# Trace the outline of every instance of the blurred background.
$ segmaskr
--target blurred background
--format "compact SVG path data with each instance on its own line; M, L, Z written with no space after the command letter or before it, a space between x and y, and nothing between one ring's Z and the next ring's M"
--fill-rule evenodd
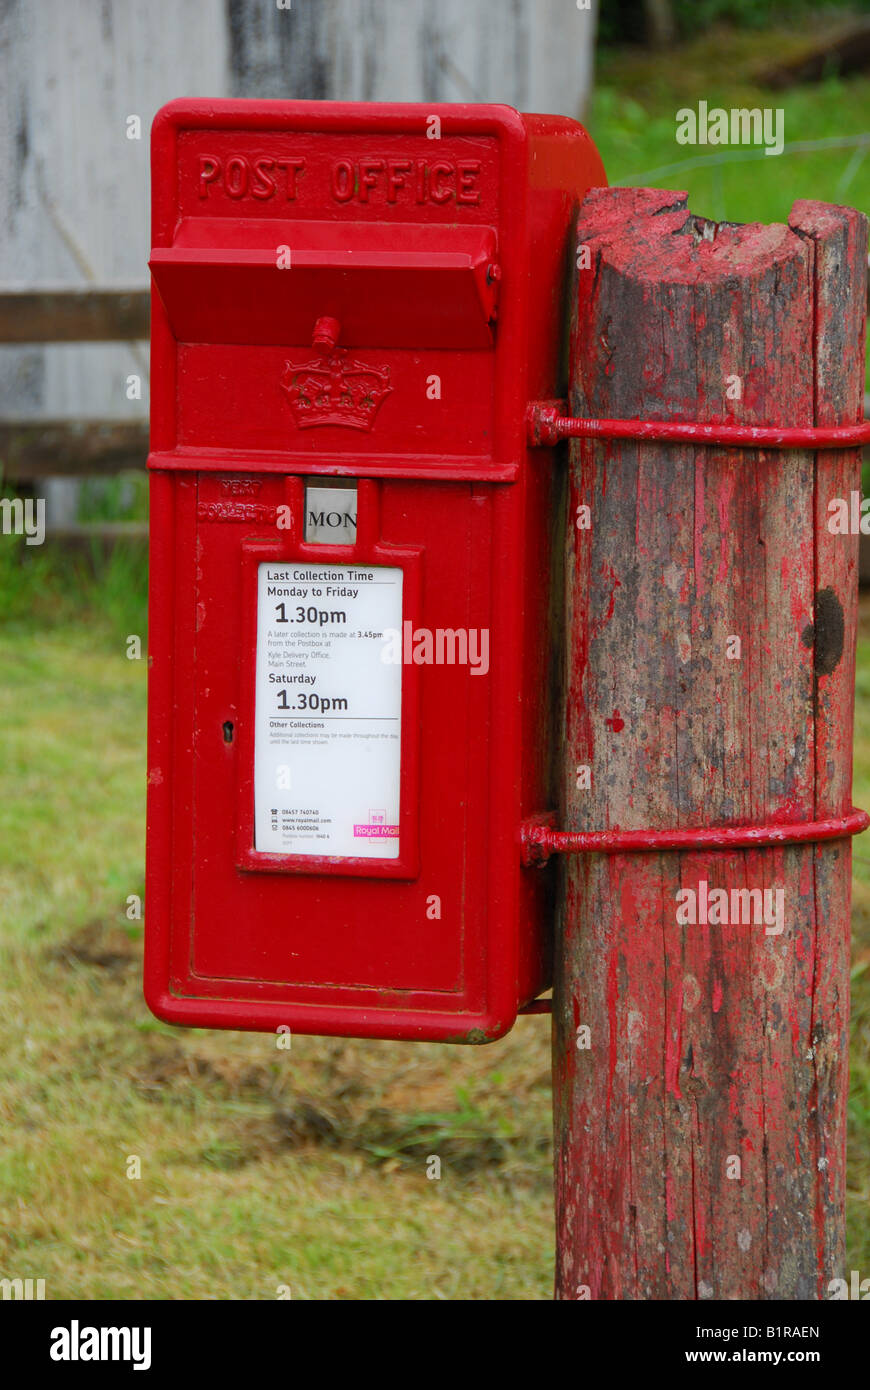
M145 657L129 659L131 635L146 649L148 133L155 110L178 95L500 102L582 118L599 146L611 183L688 189L692 211L717 220L783 222L797 197L870 208L870 0L848 8L790 0L613 0L585 9L572 0L245 0L42 0L2 0L0 13L0 492L46 499L49 532L42 547L0 535L0 1048L6 1064L0 1077L0 1276L45 1278L48 1298L271 1298L282 1284L297 1298L549 1298L553 1269L549 1020L526 1016L505 1040L482 1049L298 1038L283 1052L272 1037L172 1029L149 1017L141 998L142 921L133 900L144 897ZM855 841L852 1089L850 1103L849 1268L870 1269L870 841ZM715 105L783 108L786 148L774 159L758 147L689 147L675 142L677 110ZM870 806L870 597L861 600L856 713L855 805ZM427 1155L442 1157L442 1179L426 1180ZM141 1179L128 1178L130 1156L140 1157Z

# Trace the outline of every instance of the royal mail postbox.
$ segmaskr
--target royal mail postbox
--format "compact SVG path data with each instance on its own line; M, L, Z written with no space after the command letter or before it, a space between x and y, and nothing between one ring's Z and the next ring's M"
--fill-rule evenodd
M309 102L178 101L162 109L153 126L151 548L146 999L160 1018L196 1026L479 1042L498 1038L550 980L551 871L522 867L520 825L554 801L551 728L560 675L549 571L562 511L551 451L527 447L526 403L564 395L563 314L575 208L589 186L605 182L595 146L576 122L493 106L353 105Z

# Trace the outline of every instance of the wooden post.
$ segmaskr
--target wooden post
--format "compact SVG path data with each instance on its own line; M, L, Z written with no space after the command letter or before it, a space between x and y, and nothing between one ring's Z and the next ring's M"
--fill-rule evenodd
M557 1250L556 1297L607 1299L819 1299L843 1272L850 842L744 850L571 855L563 863L554 1006ZM566 577L568 631L561 825L567 830L662 828L818 820L850 809L858 535L832 533L830 503L860 491L859 452L775 452L583 440L571 446ZM867 233L865 217L848 209L797 202L788 226L713 224L689 214L685 193L610 188L591 192L580 209L577 243L589 247L589 268L580 270L572 337L572 415L775 424L850 424L862 416Z

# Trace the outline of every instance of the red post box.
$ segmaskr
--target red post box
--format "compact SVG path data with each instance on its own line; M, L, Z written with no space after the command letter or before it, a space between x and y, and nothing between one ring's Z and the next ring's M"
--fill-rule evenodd
M550 450L526 446L526 403L565 394L563 307L575 209L588 187L605 182L599 155L578 123L494 106L354 105L310 102L180 101L163 108L153 126L151 549L146 999L160 1018L196 1026L480 1042L504 1035L521 1007L550 983L550 871L522 866L520 825L553 803L551 713L558 691L558 624L553 621L549 567L561 515Z

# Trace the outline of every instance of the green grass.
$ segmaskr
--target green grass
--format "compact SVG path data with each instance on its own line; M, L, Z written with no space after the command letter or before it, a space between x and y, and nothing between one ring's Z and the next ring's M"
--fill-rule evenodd
M35 630L40 632L73 626L84 627L94 645L114 645L128 635L140 635L144 650L147 631L147 543L127 540L107 550L95 539L82 549L67 549L48 538L41 547L28 547L22 537L4 536L0 540L0 620L7 631L15 629L25 636ZM2 495L14 495L8 487Z
M12 627L0 637L0 718L2 726L4 796L0 797L0 897L4 935L28 939L43 933L53 938L58 924L76 926L105 911L124 885L141 885L144 844L144 752L146 660L127 661L123 645L76 623L64 628L25 631Z
M762 87L756 76L768 65L801 52L814 30L828 31L831 19L803 19L799 29L780 29L761 33L718 28L651 61L643 49L601 53L596 91L585 122L600 150L610 183L687 189L694 212L719 220L785 222L795 198L810 198L870 209L870 145L857 154L849 147L819 151L785 150L780 156L767 156L758 147L681 145L675 141L676 112L706 99L709 106L783 108L785 146L825 140L870 139L870 77L857 75L778 90Z
M0 975L3 981L0 1182L0 1269L46 1279L50 1298L273 1298L282 1283L298 1298L409 1298L544 1299L551 1293L552 1261L549 1026L544 1018L523 1018L507 1039L484 1050L295 1037L290 1052L278 1051L272 1036L174 1030L149 1017L141 997L141 923L125 918L127 895L142 893L144 789L144 663L131 662L105 632L79 623L39 630L26 639L16 626L0 629ZM855 963L849 1146L849 1268L870 1269L870 854L861 839L855 845ZM855 777L856 804L870 804L870 635L859 642ZM435 1152L443 1162L440 1181L426 1179L426 1159ZM141 1160L141 1179L125 1176L131 1155Z
M0 1149L0 1269L45 1278L49 1298L274 1298L279 1285L289 1285L295 1298L546 1298L553 1280L548 1030L545 1019L523 1019L508 1040L487 1050L294 1038L290 1052L278 1051L272 1036L176 1031L150 1018L141 996L141 923L125 918L127 896L143 893L145 661L130 662L110 624L78 621L30 629L12 623L0 629L0 946L3 1145ZM443 1163L441 1180L426 1179L426 1160L434 1152ZM126 1177L128 1158L141 1159L141 1179Z

